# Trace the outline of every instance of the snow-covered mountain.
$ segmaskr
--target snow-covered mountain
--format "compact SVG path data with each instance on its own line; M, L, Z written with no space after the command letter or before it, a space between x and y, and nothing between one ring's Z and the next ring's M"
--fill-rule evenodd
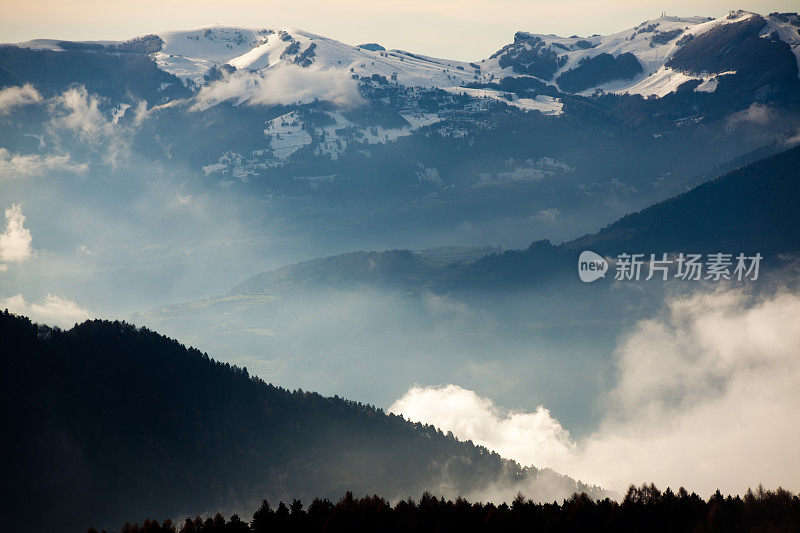
M324 69L336 69L367 77L375 74L389 78L407 86L442 87L473 81L474 75L468 63L432 58L398 50L385 51L350 45L301 30L272 28L250 29L223 27L209 27L191 31L171 32L159 35L164 42L162 49L154 55L160 67L180 77L201 83L211 67L231 66L239 70L261 71L289 64Z
M131 153L161 164L178 165L205 186L243 191L249 196L315 203L313 209L329 209L332 202L351 201L340 227L366 220L370 231L377 227L370 217L387 217L387 226L396 227L398 211L426 232L435 225L496 224L527 237L544 226L553 238L571 236L580 226L576 220L602 221L659 200L715 170L769 155L800 140L800 17L793 13L762 15L737 10L717 19L662 16L609 36L567 37L517 32L510 43L486 58L466 63L385 48L378 43L351 45L297 29L212 27L148 35L127 41L69 42L45 39L0 47L0 90L10 90L7 100L21 103L0 114L0 174L27 161L62 161L68 152L70 169L115 168L122 154ZM60 130L71 125L90 140Z
M743 11L735 11L720 18L662 16L621 32L605 36L569 37L518 32L513 42L486 59L464 62L432 57L400 50L386 50L378 44L355 46L294 28L264 28L256 29L214 26L194 30L168 32L119 43L98 41L84 44L119 48L134 42L149 43L153 48L151 53L159 67L185 81L198 86L208 82L215 69L238 70L263 73L289 65L326 70L339 70L361 78L382 77L408 87L434 87L455 91L467 85L492 83L507 77L532 77L566 93L590 94L598 89L608 92L663 96L675 91L682 84L692 80L701 82L695 90L709 92L715 90L719 77L733 75L736 71L714 72L691 72L669 65L670 59L685 45L698 36L724 33L723 26L759 19L757 37L778 40L787 45L800 65L800 18L795 14L774 13L766 17ZM65 44L73 48L78 44L49 40L36 40L18 45L40 49L63 50ZM479 94L460 91L474 96L504 99L504 95L484 92ZM575 76L587 73L584 79L576 83Z
M676 90L682 84L691 80L702 81L696 90L713 91L717 78L735 72L689 72L669 65L670 59L685 45L697 36L718 34L717 38L723 38L724 26L756 19L763 22L757 33L758 38L779 39L788 45L800 66L800 20L796 14L773 14L763 19L752 12L736 11L717 19L698 17L681 17L665 16L643 22L636 27L607 36L597 35L587 38L518 33L514 42L483 63L487 71L497 76L510 75L502 66L510 63L513 74L524 74L527 67L534 71L535 62L525 62L525 54L537 50L540 58L550 53L557 58L551 75L547 77L548 69L541 69L542 79L555 84L562 91L589 94L598 89L608 92L663 96ZM585 69L605 53L611 56L605 73L600 67L595 69L595 78L590 80L576 91L565 77L567 73ZM612 77L612 66L619 63L627 53L636 59L629 73L620 68L619 77Z
M693 73L666 66L670 59L682 46L697 36L718 30L723 26L758 17L753 12L737 11L718 19L664 16L643 22L636 27L607 36L563 37L518 32L515 41L487 59L469 63L431 57L399 50L382 50L378 47L354 46L296 29L251 29L212 27L192 31L164 33L159 36L165 43L155 57L161 69L200 84L210 68L226 65L239 69L262 71L289 63L320 68L345 70L360 77L382 76L407 86L451 88L473 83L489 83L505 77L530 76L551 84L565 92L590 93L598 88L610 92L662 96L676 90L681 84L694 79L702 81L696 90L713 91L719 76L731 75L734 71ZM607 53L619 61L620 56L631 54L641 67L635 75L601 81L601 75L590 86L578 92L559 80L565 72L580 70L589 61ZM759 38L775 37L788 44L800 66L800 20L797 16L774 14L765 18L765 23L758 33Z

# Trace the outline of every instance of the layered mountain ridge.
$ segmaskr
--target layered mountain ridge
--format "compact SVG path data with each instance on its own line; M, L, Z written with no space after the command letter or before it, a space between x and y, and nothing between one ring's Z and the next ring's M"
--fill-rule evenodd
M593 250L609 257L622 253L736 252L759 253L768 259L766 268L779 268L778 255L792 256L800 252L800 233L794 215L800 202L800 146L736 169L686 192L637 212L629 214L596 232L556 245L546 240L536 240L525 250L475 250L431 260L432 250L413 251L409 250L362 251L313 260L254 275L233 287L227 296L270 293L277 294L308 288L379 285L405 290L462 291L478 288L495 290L510 287L513 291L528 285L546 285L555 275L578 283L574 268L581 250Z

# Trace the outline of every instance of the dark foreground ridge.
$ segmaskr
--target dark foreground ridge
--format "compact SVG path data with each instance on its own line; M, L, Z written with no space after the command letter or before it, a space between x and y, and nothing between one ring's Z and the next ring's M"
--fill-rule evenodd
M640 487L631 486L621 504L610 499L593 500L585 494L577 494L561 503L538 504L519 496L510 504L471 503L464 499L447 500L425 493L419 501L403 500L392 506L385 499L375 496L356 499L349 491L336 505L328 500L316 499L306 508L296 499L289 506L282 502L274 510L265 499L248 524L235 514L228 521L219 513L212 517L188 519L182 524L174 524L168 519L163 522L148 520L141 524L125 524L120 533L194 533L365 532L501 532L534 531L573 532L578 531L719 532L794 532L800 530L800 498L782 489L767 492L760 487L756 492L748 491L744 497L725 497L718 491L706 501L682 488L676 494L669 488L662 493L653 484ZM90 528L88 533L97 533L96 529Z
M5 459L0 497L7 531L79 532L91 524L105 528L153 516L190 516L211 511L250 513L264 497L274 500L337 498L348 489L360 494L382 494L394 501L430 491L454 497L476 495L489 490L510 500L518 490L542 502L584 491L595 497L605 497L604 492L548 470L522 467L470 442L461 442L431 426L411 422L368 405L299 390L290 391L267 384L241 368L214 361L205 354L156 333L121 322L90 320L67 331L39 326L22 317L0 311L0 395L5 438L0 441L0 455Z

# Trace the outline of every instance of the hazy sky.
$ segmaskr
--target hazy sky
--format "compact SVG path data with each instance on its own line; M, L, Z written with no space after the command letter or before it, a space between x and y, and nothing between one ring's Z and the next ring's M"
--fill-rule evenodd
M251 27L270 25L300 28L350 43L379 42L388 48L400 48L452 59L482 59L510 41L515 30L566 35L586 35L619 31L661 14L719 16L734 8L766 13L773 11L797 11L796 0L747 1L715 0L704 1L598 0L302 0L171 0L76 0L69 2L50 0L2 0L0 23L0 42L15 42L38 38L113 40L173 29L188 29L215 23Z

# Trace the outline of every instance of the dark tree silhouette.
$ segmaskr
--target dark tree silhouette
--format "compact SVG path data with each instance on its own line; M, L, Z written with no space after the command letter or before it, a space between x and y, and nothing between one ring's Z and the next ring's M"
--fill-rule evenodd
M4 312L0 314L0 385L5 436L0 442L0 454L5 460L1 498L6 524L14 531L82 531L91 523L103 527L153 516L185 516L211 509L249 514L263 498L288 501L273 512L266 506L254 519L254 528L265 522L286 523L310 513L291 498L333 498L349 486L361 493L383 492L390 498L406 497L440 485L443 479L464 493L497 482L511 484L542 479L566 496L574 491L600 491L549 471L523 468L471 443L462 443L431 426L412 423L371 406L299 390L290 391L267 384L240 368L212 360L205 354L143 328L120 322L90 320L67 331L32 324L28 319ZM219 515L204 522L203 531L224 520ZM312 515L326 511L325 503L315 502Z
M767 491L760 487L756 492L748 491L744 498L724 496L718 491L706 501L681 487L676 495L669 487L663 493L653 484L639 486L631 486L621 503L608 499L594 500L585 493L576 494L560 503L534 503L520 494L511 504L471 503L463 499L447 500L426 493L417 501L409 499L399 501L393 506L379 496L367 496L357 499L349 491L336 504L316 498L306 511L297 499L287 506L282 502L278 504L279 512L273 512L265 500L256 512L249 528L235 515L228 521L218 514L204 522L199 518L187 519L180 530L169 522L145 521L142 526L126 524L122 532L214 533L221 532L296 532L300 533L333 532L452 532L456 533L537 531L558 532L791 532L800 531L800 498L782 489Z

